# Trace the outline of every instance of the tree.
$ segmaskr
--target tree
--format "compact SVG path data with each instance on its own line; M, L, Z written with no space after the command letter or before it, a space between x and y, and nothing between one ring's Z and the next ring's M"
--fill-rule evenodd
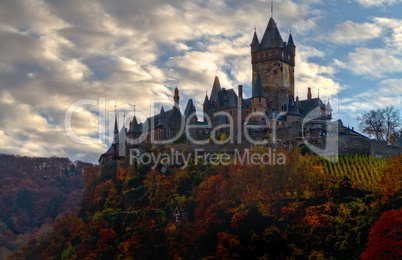
M368 236L369 241L366 249L361 255L361 259L365 260L372 259L401 259L397 257L402 256L402 209L392 210L385 212L375 224L370 231L369 238Z
M375 138L376 140L385 141L390 144L395 145L397 139L400 135L401 128L401 124L400 111L393 108L393 106L389 106L383 109L372 110L361 115L356 118L359 122L359 126L362 132L370 136Z

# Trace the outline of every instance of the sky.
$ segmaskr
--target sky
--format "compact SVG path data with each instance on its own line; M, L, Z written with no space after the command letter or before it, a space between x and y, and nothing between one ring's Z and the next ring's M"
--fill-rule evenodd
M57 156L96 163L101 154L107 150L112 136L115 104L120 114L127 113L129 119L135 106L137 113L150 116L151 101L173 101L173 90L177 86L180 92L180 103L183 108L192 97L199 113L201 110L206 91L210 93L215 76L219 77L222 87L237 89L238 84L244 85L245 98L251 95L251 68L250 45L255 27L260 40L271 15L271 1L259 0L200 0L190 1L168 0L68 0L1 0L0 6L0 152L25 156ZM291 29L296 48L295 89L301 100L306 98L308 86L312 88L313 97L319 96L325 101L330 100L336 119L340 118L346 126L357 128L356 116L366 111L391 105L402 110L402 0L293 0L283 1L275 0L273 15L283 39L287 40Z

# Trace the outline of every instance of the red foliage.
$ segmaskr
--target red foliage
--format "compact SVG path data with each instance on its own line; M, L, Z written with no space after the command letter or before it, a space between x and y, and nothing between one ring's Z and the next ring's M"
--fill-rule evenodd
M369 241L366 249L361 255L362 260L381 259L402 259L402 209L397 210L392 210L385 212L375 224L372 228L369 235Z
M113 252L115 249L116 239L117 241L118 237L114 230L111 228L104 228L99 231L99 235L100 237L97 243L99 251L105 253L109 252Z

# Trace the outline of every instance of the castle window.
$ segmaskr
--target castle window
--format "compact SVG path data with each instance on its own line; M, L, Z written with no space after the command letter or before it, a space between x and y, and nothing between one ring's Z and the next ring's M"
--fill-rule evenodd
M166 129L166 137L169 138L170 136L170 129Z
M282 59L284 59L284 53L282 51Z
M160 129L158 132L158 139L162 139L162 132Z
M272 54L273 53L269 52L269 56L272 56Z
M276 55L279 55L279 51L277 49L276 51Z
M288 60L290 60L290 55L288 55Z
M259 102L261 105L261 98L259 98Z
M230 111L230 115L232 116L232 111Z
M254 112L256 112L256 109L254 109Z
M152 131L152 134L153 140L156 140L156 135L155 131Z
M266 53L264 53L263 55L264 59L266 57Z

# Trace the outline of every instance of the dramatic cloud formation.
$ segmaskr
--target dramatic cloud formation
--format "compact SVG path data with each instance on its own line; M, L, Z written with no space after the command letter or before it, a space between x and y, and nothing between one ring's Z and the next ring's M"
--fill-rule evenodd
M155 0L141 1L73 0L69 1L43 0L3 0L0 5L0 110L0 152L34 156L67 156L74 160L83 160L95 162L108 147L114 120L114 103L109 101L115 100L119 112L132 112L134 103L137 111L150 116L150 100L171 100L174 87L179 86L181 97L181 105L185 106L188 98L193 98L200 113L206 90L210 94L214 77L219 76L222 87L231 88L243 83L246 97L251 95L251 84L250 43L255 25L260 40L270 16L270 2L257 0L247 1L231 1L219 0L201 1ZM374 12L369 20L337 15L337 10L343 9L335 3L327 4L320 0L275 2L274 16L284 40L288 39L290 28L297 46L296 89L302 99L306 96L307 87L312 87L314 96L320 89L320 97L327 98L343 94L350 84L343 75L373 79L372 90L367 91L366 86L360 86L361 92L370 93L380 87L396 88L401 72L402 20ZM90 146L73 142L65 131L65 116L70 106L76 102L83 99L94 101L94 105L80 106L72 116L72 130L77 136L86 140L97 139ZM397 1L358 1L363 6L395 4L397 7ZM357 106L355 98L344 104ZM368 103L359 108L369 107Z

